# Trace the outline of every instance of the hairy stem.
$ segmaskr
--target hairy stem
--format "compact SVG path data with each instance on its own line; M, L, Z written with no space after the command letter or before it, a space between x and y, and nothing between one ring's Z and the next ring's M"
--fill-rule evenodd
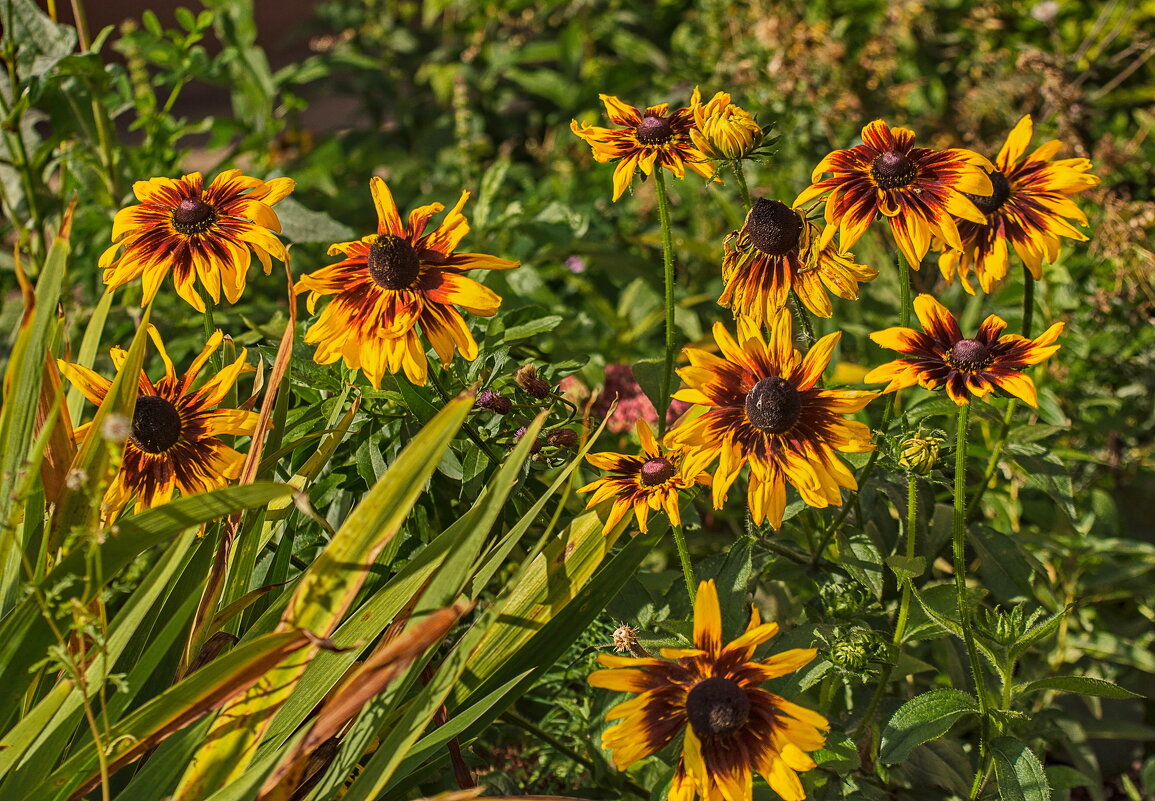
M659 213L662 235L665 312L665 355L661 391L660 405L658 409L658 439L661 440L665 431L672 387L676 346L674 290L674 271L672 237L668 199L664 175L660 167L655 167L654 174L656 183Z

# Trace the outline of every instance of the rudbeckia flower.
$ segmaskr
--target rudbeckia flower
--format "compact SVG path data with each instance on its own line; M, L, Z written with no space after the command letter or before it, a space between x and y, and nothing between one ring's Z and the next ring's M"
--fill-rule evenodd
M967 275L973 268L983 292L991 293L1006 275L1008 268L1008 242L1038 281L1042 276L1042 263L1056 260L1060 250L1060 236L1083 242L1088 238L1069 221L1087 225L1086 217L1068 196L1099 185L1099 177L1088 174L1093 165L1085 158L1051 159L1063 147L1059 140L1049 141L1024 158L1032 137L1032 120L1028 114L1022 118L1010 134L998 155L994 171L989 176L994 190L989 197L973 196L971 200L985 216L985 225L961 219L958 228L963 247L961 251L947 250L940 255L938 266L949 282L957 272L967 293L975 294Z
M724 92L717 92L711 100L704 104L700 103L700 91L696 88L692 97L690 107L693 113L694 126L690 131L691 139L696 146L707 158L734 160L740 159L748 155L762 143L764 136L763 131L751 114L744 109L731 102L731 96Z
M831 317L833 309L827 291L847 299L858 299L858 283L872 280L878 274L872 268L857 264L852 253L842 252L831 242L821 247L820 228L781 202L758 197L754 202L742 228L725 237L722 269L725 288L719 300L720 305L732 308L736 317L746 317L759 326L772 319L785 304L792 287L809 310L820 317Z
M1016 334L1000 335L1007 323L996 315L990 315L983 322L974 338L964 338L954 316L930 295L922 294L914 300L914 308L924 333L899 326L872 333L870 338L882 347L898 351L907 357L877 367L864 378L865 383L889 383L883 392L891 392L917 384L929 390L944 386L949 397L958 405L968 404L970 395L980 398L999 388L1033 406L1037 406L1035 384L1022 371L1025 367L1039 363L1057 351L1060 346L1054 344L1064 327L1064 323L1055 323L1036 339L1031 340Z
M150 325L148 332L165 366L165 376L154 383L142 370L130 430L123 452L121 468L106 493L101 506L109 516L115 516L134 495L137 511L165 504L178 489L183 496L223 487L238 476L245 456L225 444L219 437L252 435L258 420L257 413L235 409L214 409L229 393L240 374L246 370L246 352L243 348L238 358L197 389L192 387L203 367L222 342L222 332L216 331L182 377L178 375L156 329ZM88 368L58 360L60 371L92 404L101 405L111 386L111 382ZM110 354L118 372L123 366L128 353L114 347ZM75 436L79 443L89 434L91 423L76 427Z
M292 192L296 182L286 177L264 182L233 169L220 173L206 189L201 172L190 173L178 180L159 178L135 182L133 190L141 205L126 207L115 215L112 234L113 245L98 259L106 286L113 289L142 277L143 281L142 306L153 300L165 275L171 270L177 293L199 312L205 312L205 303L195 286L198 281L214 303L219 303L222 293L231 304L237 302L243 291L252 251L256 253L267 275L271 272L271 258L286 261L286 248L274 234L282 230L272 206Z
M376 233L352 242L333 244L328 255L344 255L344 260L302 277L294 287L296 293L308 292L308 309L314 314L318 298L333 297L305 335L305 342L318 345L313 358L319 364L331 364L342 358L348 368L361 370L376 389L384 375L403 371L413 384L424 385L427 379L427 358L417 330L423 333L447 368L457 351L468 361L477 358L477 345L456 306L478 316L494 316L501 303L500 296L462 273L470 269L502 270L518 267L518 262L478 253L457 253L457 246L471 229L461 211L470 195L466 190L434 231L425 233L431 218L445 208L438 202L413 209L405 223L384 180L374 176L370 185L379 221Z
M662 749L684 731L682 750L669 792L669 801L736 801L751 799L753 773L757 771L784 801L800 801L806 797L798 775L817 766L808 753L823 748L828 721L822 716L759 687L765 681L792 673L814 660L815 649L791 649L759 661L752 658L757 647L778 634L777 623L763 623L755 607L744 635L723 646L719 603L714 580L701 582L696 596L692 649L661 649L662 658L640 658L600 654L598 660L608 669L596 671L589 676L591 686L638 694L610 710L606 720L621 720L605 732L602 739L619 771Z
M755 524L767 519L775 529L781 525L786 503L786 482L794 485L808 505L819 508L841 505L840 488L856 489L855 476L835 453L859 453L874 450L868 426L841 417L859 411L878 394L873 392L822 389L817 384L842 334L836 332L819 339L804 357L793 345L791 315L781 312L772 323L769 342L764 341L757 327L739 319L737 341L720 322L712 329L722 358L699 349L685 348L691 366L677 370L689 388L678 391L674 398L708 407L704 414L666 434L668 444L689 448L692 469L704 468L718 458L712 482L714 507L721 509L729 490L744 465L750 464L748 503Z
M585 508L591 508L612 499L613 503L602 533L609 533L632 509L640 532L648 531L648 517L650 510L664 509L674 527L680 525L679 493L688 490L696 484L709 484L709 476L702 472L690 472L683 450L664 450L654 437L647 421L639 419L635 427L642 446L642 454L637 456L607 452L591 454L586 457L590 464L609 473L578 490L579 493L594 492Z
M892 128L879 119L862 128L863 144L829 153L812 172L813 185L802 192L793 203L796 208L824 194L826 226L820 244L824 247L838 230L841 248L850 249L880 212L887 219L895 238L910 267L917 270L930 247L932 235L938 237L950 247L961 251L962 244L954 217L984 224L984 216L967 195L990 195L994 188L984 169L994 169L985 157L965 149L937 150L914 146L915 133L905 128ZM822 174L830 172L832 177L821 179Z
M571 131L591 145L594 158L599 163L618 161L613 177L613 202L621 197L638 167L646 175L651 175L655 167L664 167L681 179L688 168L708 179L716 172L708 163L705 155L693 144L690 133L694 125L692 108L682 107L670 114L668 103L641 109L627 105L616 97L600 94L610 121L621 127L612 129L582 124L571 120Z

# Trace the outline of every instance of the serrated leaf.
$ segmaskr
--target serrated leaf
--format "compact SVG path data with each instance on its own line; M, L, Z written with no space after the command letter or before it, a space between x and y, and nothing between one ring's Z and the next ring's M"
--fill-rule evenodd
M1031 682L1022 687L1019 692L1024 694L1044 690L1053 690L1084 695L1121 699L1142 697L1133 692L1108 681L1098 678L1082 676L1054 676Z
M929 691L913 698L898 709L887 724L883 732L878 760L886 764L894 764L904 761L914 747L943 736L958 720L965 716L978 713L979 709L975 697L959 690L943 688Z
M1012 737L999 737L990 742L990 750L993 758L1000 799L1004 801L1049 801L1051 796L1050 789L1043 767L1037 756L1024 744Z

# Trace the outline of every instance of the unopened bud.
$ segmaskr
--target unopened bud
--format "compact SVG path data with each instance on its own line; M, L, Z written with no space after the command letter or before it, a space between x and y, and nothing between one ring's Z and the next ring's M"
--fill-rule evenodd
M540 438L536 438L530 447L530 454L536 454L541 450L542 442ZM515 441L520 441L525 435L527 430L524 426L515 431Z
M572 447L578 442L578 436L576 432L568 428L559 428L548 432L546 440L550 446L567 448Z
M943 438L939 437L919 434L913 434L903 440L899 448L899 462L902 467L918 475L926 475L933 469L938 457Z
M515 383L531 396L540 399L548 397L550 393L550 384L538 376L536 366L532 364L526 364L519 368L515 373L514 377Z
M507 398L492 390L482 390L477 397L476 404L479 408L485 409L501 415L508 414L512 409L512 402Z

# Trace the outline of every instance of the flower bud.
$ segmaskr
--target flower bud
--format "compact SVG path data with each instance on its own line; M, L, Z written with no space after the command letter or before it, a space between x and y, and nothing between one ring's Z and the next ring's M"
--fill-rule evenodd
M709 158L737 160L747 156L763 142L764 133L750 113L730 102L730 95L719 91L707 104L693 103L693 111L695 126L690 133L693 144Z
M559 428L551 431L547 434L546 441L548 445L565 448L573 447L578 442L578 435L574 430L567 428Z
M476 400L476 406L502 415L507 414L512 410L512 402L507 398L492 390L487 389L479 393Z
M542 449L542 439L536 438L530 447L530 455L536 454ZM519 441L526 435L527 428L523 426L518 429L515 433L515 441Z
M550 384L538 376L535 364L526 364L519 368L515 373L514 377L515 383L531 396L540 399L548 397L550 393Z
M933 468L937 460L941 444L944 440L940 437L918 434L912 434L905 438L899 446L899 462L902 467L918 475L927 475Z

